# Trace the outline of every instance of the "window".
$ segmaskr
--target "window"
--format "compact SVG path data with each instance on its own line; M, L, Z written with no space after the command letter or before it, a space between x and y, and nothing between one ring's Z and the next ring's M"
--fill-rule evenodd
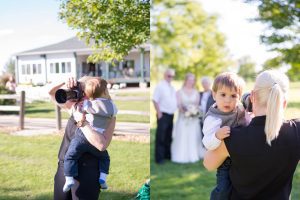
M59 73L59 63L55 63L55 73Z
M66 71L65 62L60 63L62 64L62 73L65 73Z
M26 69L25 65L22 65L22 74L26 74Z
M37 72L36 64L33 64L33 74L36 74Z
M27 74L30 74L30 64L27 64Z
M50 63L50 73L54 73L54 64L52 63Z
M71 62L67 62L67 68L66 72L69 73L71 72Z
M40 74L41 74L41 64L38 64L37 73Z

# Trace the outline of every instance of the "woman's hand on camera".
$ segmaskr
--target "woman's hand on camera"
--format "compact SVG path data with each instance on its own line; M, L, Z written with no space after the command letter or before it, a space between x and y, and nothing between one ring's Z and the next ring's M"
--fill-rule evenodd
M75 77L71 77L67 79L69 80L66 81L66 87L69 88L75 88L73 87L77 86L77 81L73 78Z

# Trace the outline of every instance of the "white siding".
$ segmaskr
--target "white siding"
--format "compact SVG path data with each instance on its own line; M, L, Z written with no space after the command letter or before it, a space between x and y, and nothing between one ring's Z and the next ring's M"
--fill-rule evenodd
M39 55L35 55L37 56L19 56L18 59L18 65L19 79L19 83L27 83L40 84L44 84L45 82L45 63L44 58ZM35 71L34 69L35 66Z
M77 78L76 75L76 60L74 56L74 54L70 53L66 54L53 54L47 55L47 81L50 82L54 82L62 80L66 80L66 78L71 77L71 76ZM63 63L66 63L64 64L65 68L65 70L63 73ZM70 66L70 71L67 70L68 66L69 64ZM51 68L55 70L52 71Z

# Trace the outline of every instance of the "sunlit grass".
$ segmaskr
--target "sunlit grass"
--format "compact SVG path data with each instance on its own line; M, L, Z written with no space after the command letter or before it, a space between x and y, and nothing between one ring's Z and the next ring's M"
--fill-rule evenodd
M62 137L57 135L53 136L41 136L31 137L13 136L1 133L0 134L0 200L19 200L23 199L30 200L48 200L53 199L53 181L57 166L57 154L61 143ZM149 144L120 141L112 141L108 149L111 159L110 174L107 179L110 189L104 192L102 192L99 199L116 199L125 200L132 199L146 179L150 177L149 154Z

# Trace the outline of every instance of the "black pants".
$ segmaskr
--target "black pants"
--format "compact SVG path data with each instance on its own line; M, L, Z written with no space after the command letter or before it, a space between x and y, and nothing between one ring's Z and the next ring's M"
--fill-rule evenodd
M156 137L155 144L155 161L159 163L165 159L170 159L171 157L171 149L172 135L173 123L173 119L174 115L163 113L162 117L159 119L157 121Z
M100 171L104 173L109 174L109 171L110 159L107 151L100 151L88 142L84 135L79 128L78 130L77 128L75 135L76 136L72 139L67 152L66 153L64 161L64 172L66 176L70 176L74 177L78 176L78 161L82 154L87 152L93 155L99 159L99 163ZM99 178L99 173L98 176Z
M79 175L75 179L75 186L68 192L63 192L63 187L65 183L64 169L64 165L63 161L59 161L56 174L54 178L54 200L98 200L100 192L100 186L98 180L99 174L99 170L98 159L93 156L89 154L84 154L79 160L78 165Z

